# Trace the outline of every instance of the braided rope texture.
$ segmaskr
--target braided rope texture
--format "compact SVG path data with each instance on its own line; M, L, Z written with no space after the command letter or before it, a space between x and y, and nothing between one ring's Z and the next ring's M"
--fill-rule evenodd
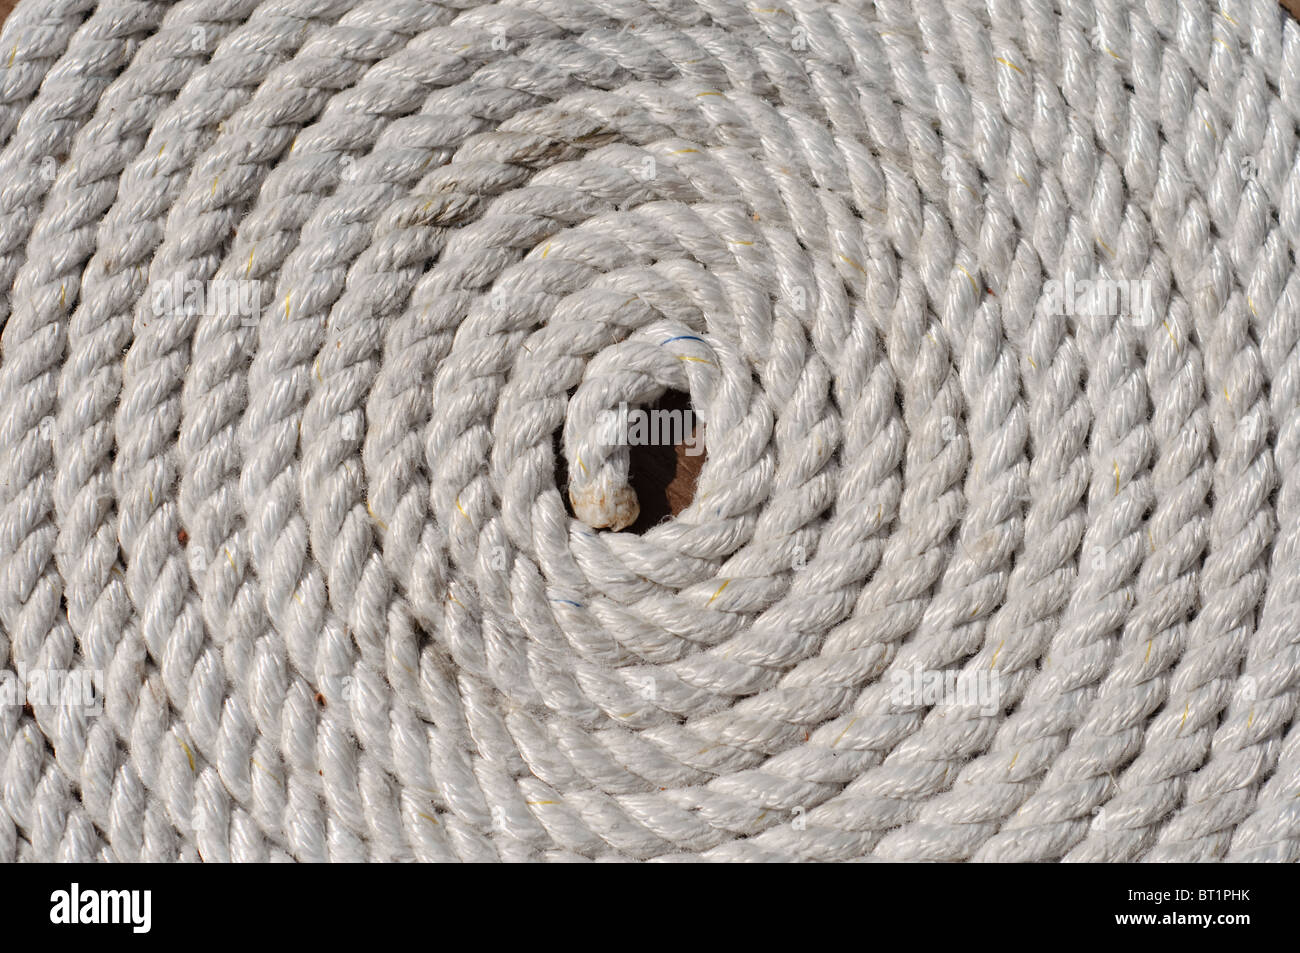
M0 34L0 661L6 673L54 672L98 686L94 706L25 696L0 705L0 858L7 860L226 861L753 860L1300 861L1300 188L1300 29L1270 0L888 0L758 6L751 0L22 0ZM709 448L690 505L642 534L623 529L637 510L627 447L609 438L610 409L645 408L668 390L688 394Z

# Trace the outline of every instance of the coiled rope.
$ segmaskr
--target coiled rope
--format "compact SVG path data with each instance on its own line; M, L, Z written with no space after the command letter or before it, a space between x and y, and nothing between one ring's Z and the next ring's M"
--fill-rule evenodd
M1300 32L1272 0L804 2L761 8L734 0L179 0L23 0L0 34L0 318L0 661L7 670L102 673L102 711L55 704L0 704L0 858L92 860L530 860L574 858L754 860L1300 860L1300 290L1293 257L1300 240ZM645 406L666 390L683 391L706 426L708 453L690 506L644 534L619 530L635 512L627 449L606 439L610 408ZM1046 304L1084 281L1141 290L1142 309ZM995 691L977 704L950 703L953 677Z

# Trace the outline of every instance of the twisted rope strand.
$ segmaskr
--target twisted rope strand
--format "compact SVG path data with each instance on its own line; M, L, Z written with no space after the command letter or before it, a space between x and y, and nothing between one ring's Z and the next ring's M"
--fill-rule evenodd
M1300 689L1296 251L1300 30L1269 0L1180 4L798 0L768 10L729 0L180 0L23 0L0 32L0 655L7 678L45 671L99 681L94 705L0 696L0 859L85 860L1300 860ZM689 504L642 533L633 424L669 390L685 394L708 448Z

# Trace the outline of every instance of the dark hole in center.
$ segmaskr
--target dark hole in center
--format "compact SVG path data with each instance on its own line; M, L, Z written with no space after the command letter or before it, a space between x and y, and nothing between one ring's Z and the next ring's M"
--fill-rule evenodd
M632 445L628 447L630 483L637 494L640 510L638 519L622 532L641 534L668 517L679 513L692 502L699 473L707 456L704 443L696 441L695 453L689 452L689 440L675 445ZM643 408L648 411L659 410L685 412L692 409L687 394L667 390L659 400ZM566 508L573 515L568 496L568 476L566 464L557 432L555 444L558 482ZM696 417L695 425L703 434L703 425Z
M629 446L630 482L637 494L640 507L639 518L624 532L643 533L670 515L677 515L692 502L700 470L707 456L706 451L695 454L687 453L688 445L684 442L673 446L663 445ZM691 409L689 398L681 392L669 391L646 409L686 412ZM697 420L696 427L704 426Z

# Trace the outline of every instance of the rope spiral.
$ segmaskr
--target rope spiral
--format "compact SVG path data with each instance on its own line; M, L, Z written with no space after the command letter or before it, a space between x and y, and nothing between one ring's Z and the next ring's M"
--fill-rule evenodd
M95 673L99 704L0 703L0 859L264 861L790 860L1105 861L1300 860L1300 195L1300 31L1271 0L916 0L758 5L733 0L22 0L0 35L0 663L7 672ZM684 393L707 431L707 456L688 507L640 534L628 447L608 439L611 410L649 406L668 390ZM1132 291L1141 308L1091 307L1083 288ZM980 704L952 703L952 688L975 685Z

